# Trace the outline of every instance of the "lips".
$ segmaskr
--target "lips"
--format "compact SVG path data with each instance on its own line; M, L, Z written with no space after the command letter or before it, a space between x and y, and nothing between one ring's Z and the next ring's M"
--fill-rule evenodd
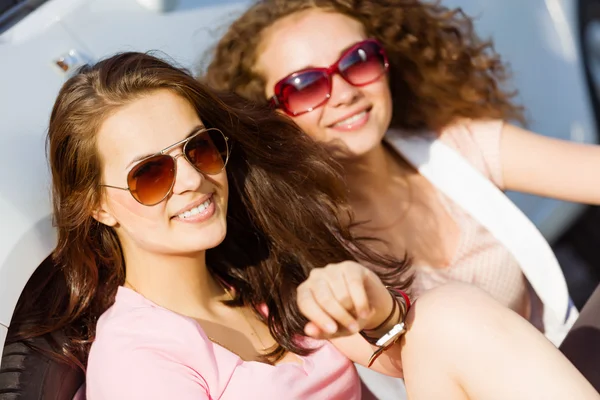
M212 199L208 199L203 203L196 207L195 207L190 210L180 214L176 217L183 220L188 219L200 214L204 213L212 203Z
M189 204L185 207L173 214L171 218L175 218L184 215L187 211L187 213L191 213L193 209L197 209L207 202L213 201L212 200L214 193L205 196Z
M333 125L333 127L346 126L352 125L359 121L366 116L367 112L368 111L363 111L361 112L356 114L348 118Z
M354 123L362 118L371 111L371 107L364 107L353 111L338 119L334 122L328 125L329 128L337 128L337 127L350 125Z
M357 130L361 128L366 125L369 120L371 108L366 108L347 115L328 127L330 129L343 132L349 132Z

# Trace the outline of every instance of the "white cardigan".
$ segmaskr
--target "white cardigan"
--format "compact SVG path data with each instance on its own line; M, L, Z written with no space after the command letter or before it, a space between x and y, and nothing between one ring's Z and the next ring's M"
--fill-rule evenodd
M563 273L549 245L534 225L505 195L502 191L472 166L459 154L444 144L434 136L407 137L396 131L389 131L386 136L387 142L391 145L426 178L439 190L461 207L488 230L516 259L524 274L544 305L543 319L546 337L558 347L579 314L570 299Z

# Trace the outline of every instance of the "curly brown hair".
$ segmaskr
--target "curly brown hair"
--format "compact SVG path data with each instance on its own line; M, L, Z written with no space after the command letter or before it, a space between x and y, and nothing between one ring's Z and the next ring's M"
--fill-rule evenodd
M390 64L390 85L393 101L393 115L391 127L411 131L427 129L439 130L461 118L481 119L486 118L512 120L524 123L523 109L512 101L517 92L507 89L505 84L508 77L507 69L489 41L481 41L474 32L472 21L461 9L449 9L438 2L430 3L413 0L259 0L233 23L212 51L212 58L202 79L217 89L233 91L256 102L265 103L265 80L256 69L257 52L266 29L282 18L298 12L316 8L345 15L358 21L364 26L367 36L379 40L387 52Z
M124 53L84 68L64 84L55 103L50 120L47 143L52 179L53 216L58 232L58 243L53 255L59 285L48 290L53 294L21 317L18 331L10 340L26 340L63 329L69 340L56 353L82 369L86 363L88 349L94 337L97 318L114 302L117 287L124 283L126 267L119 240L113 229L96 221L92 215L102 196L100 184L102 164L96 149L96 133L107 116L130 102L159 89L169 90L187 100L195 109L206 127L218 128L230 138L232 150L226 170L229 184L227 236L220 245L207 251L207 264L211 272L236 290L236 297L230 305L252 307L269 328L278 345L267 356L272 362L288 351L306 355L310 350L296 340L303 332L306 322L296 303L296 287L306 279L311 269L350 259L365 261L381 267L378 271L383 281L406 289L411 279L407 260L397 260L375 253L351 233L350 213L339 165L324 147L304 135L292 121L266 106L257 106L236 95L215 92L186 72L148 54ZM265 304L270 312L267 318L258 311Z

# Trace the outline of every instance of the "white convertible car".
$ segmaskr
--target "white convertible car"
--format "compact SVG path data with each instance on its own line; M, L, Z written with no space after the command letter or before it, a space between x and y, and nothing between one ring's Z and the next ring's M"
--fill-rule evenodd
M247 5L248 1L214 0L0 0L0 175L0 212L2 216L0 248L0 355L18 301L32 274L49 255L55 244L55 234L52 227L49 185L44 141L49 114L57 91L70 72L83 63L123 50L161 50L185 66L194 67L225 26ZM544 134L580 142L595 143L599 141L596 126L598 98L596 91L600 82L600 4L593 0L446 0L446 5L462 7L468 14L479 16L475 26L483 37L490 36L495 40L496 48L512 66L515 85L519 89L522 103L527 107L531 129ZM568 229L582 212L584 207L557 201L511 194L511 196L540 229L549 241L553 242ZM0 374L0 397L15 398L25 389L19 383L20 370L11 367L22 354L15 349L4 352ZM41 399L45 383L40 383L39 394L19 398ZM64 399L73 394L65 389Z

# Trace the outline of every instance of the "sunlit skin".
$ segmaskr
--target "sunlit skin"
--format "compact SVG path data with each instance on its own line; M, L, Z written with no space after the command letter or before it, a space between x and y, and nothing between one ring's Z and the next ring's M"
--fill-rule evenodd
M344 50L367 37L360 23L341 14L327 13L316 10L311 10L289 16L278 21L263 33L264 39L259 48L256 68L266 79L266 98L272 97L274 85L281 79L296 71L309 67L328 67L337 61ZM385 75L376 81L365 86L356 87L348 83L338 75L334 75L331 97L326 104L293 119L306 132L317 140L326 142L341 141L355 156L361 156L381 145L381 141L390 123L392 114L392 101L387 79ZM342 121L363 112L362 116L350 124Z

